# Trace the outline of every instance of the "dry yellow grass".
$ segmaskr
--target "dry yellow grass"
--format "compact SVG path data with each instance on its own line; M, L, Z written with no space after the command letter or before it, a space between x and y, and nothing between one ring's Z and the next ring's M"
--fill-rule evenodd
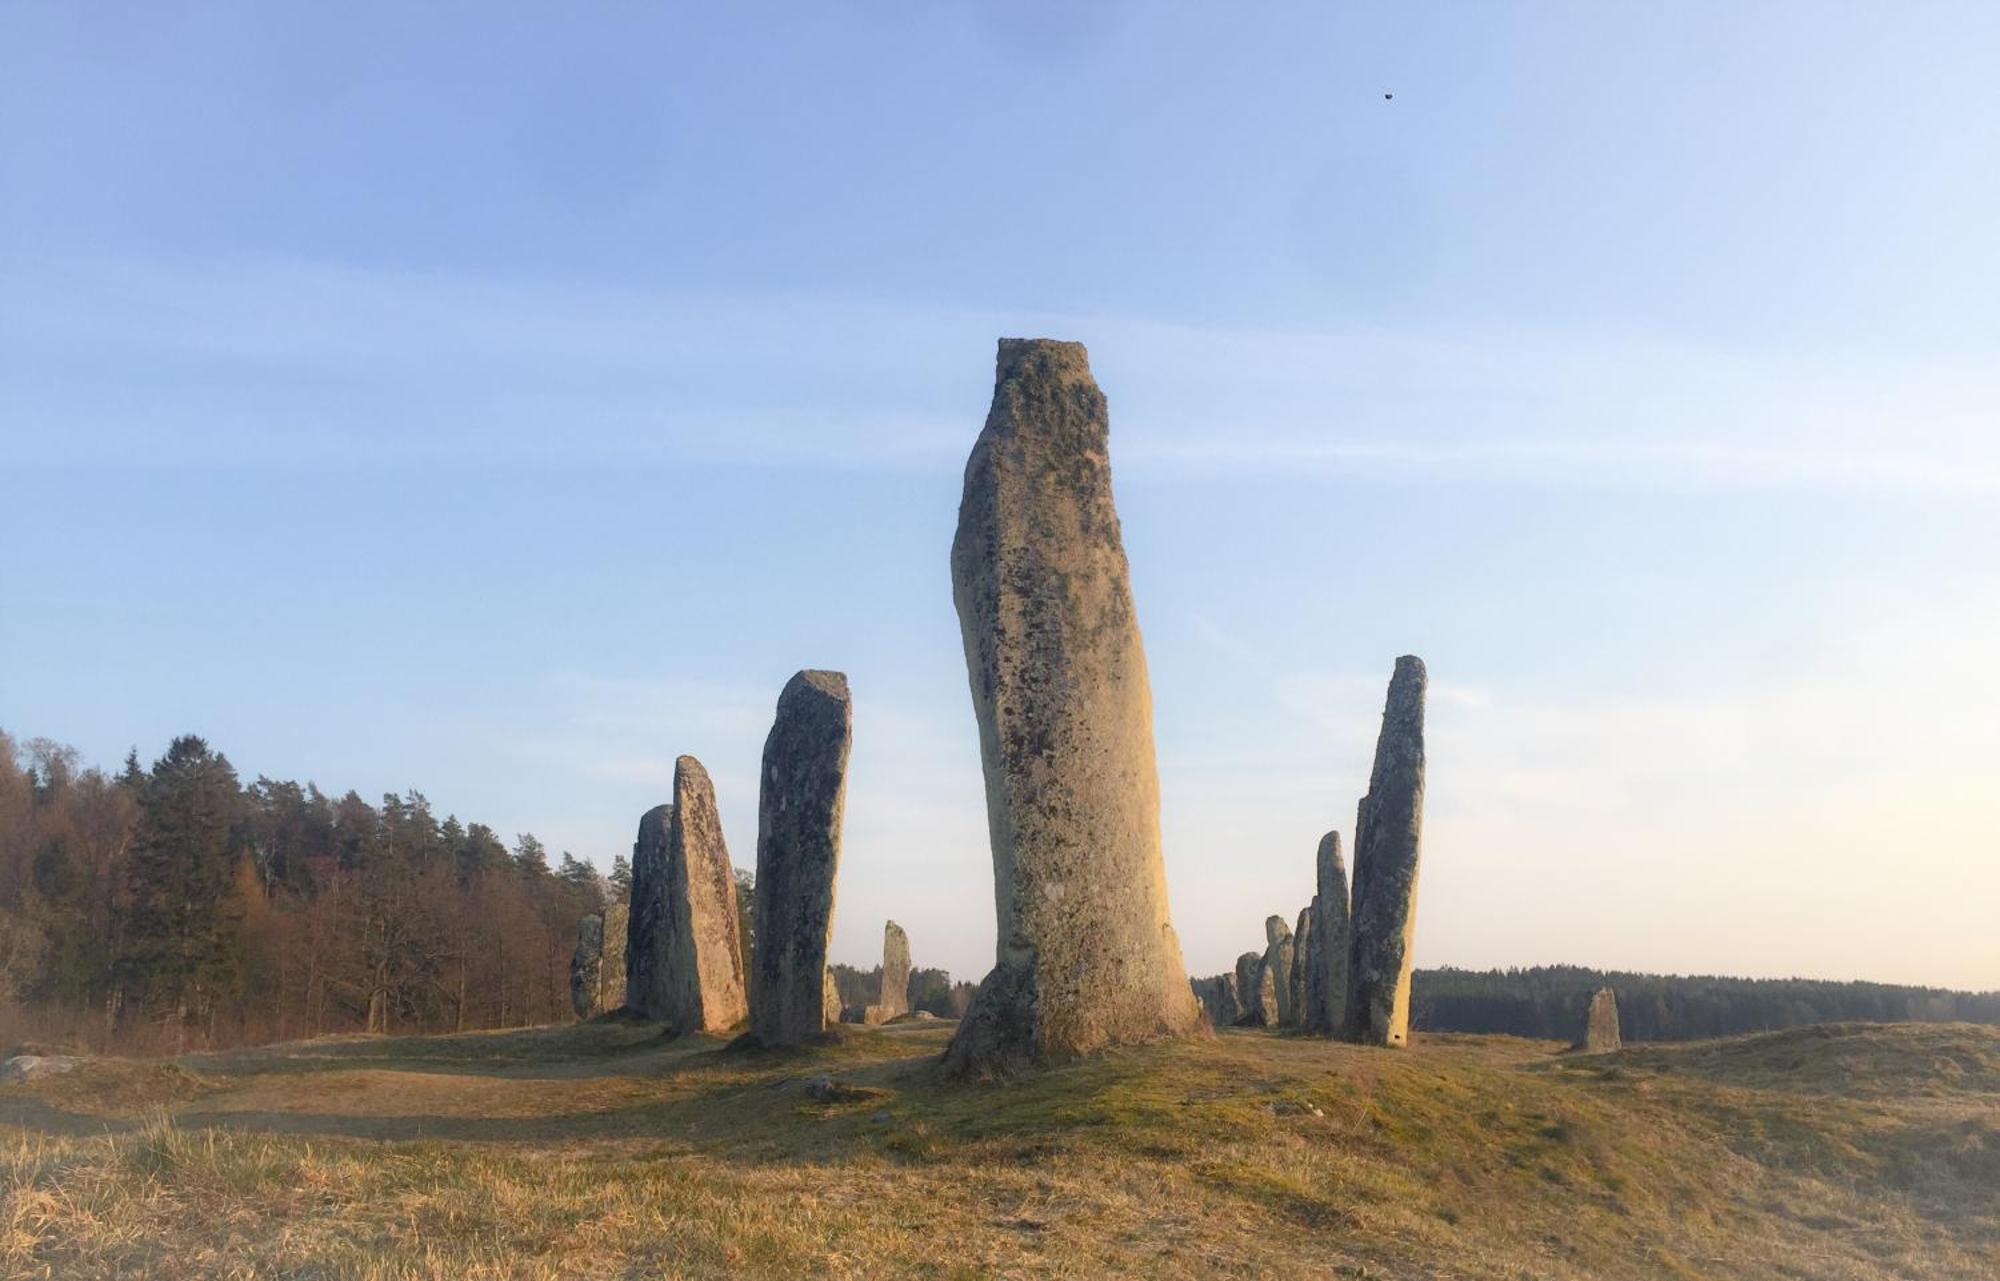
M427 1039L338 1038L163 1065L106 1063L78 1076L0 1090L0 1272L18 1277L591 1278L670 1276L1178 1277L1991 1279L2000 1272L2000 1031L1968 1027L1841 1027L1585 1058L1506 1038L1431 1036L1407 1052L1375 1051L1253 1032L1108 1055L1003 1085L953 1085L932 1067L946 1028L851 1030L809 1055L736 1054L707 1039L663 1044L647 1026L597 1026ZM823 1071L852 1088L840 1102L814 1103L802 1080Z

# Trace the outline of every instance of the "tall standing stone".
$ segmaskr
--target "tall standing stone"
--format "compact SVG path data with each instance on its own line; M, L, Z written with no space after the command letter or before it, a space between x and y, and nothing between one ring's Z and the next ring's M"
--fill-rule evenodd
M617 902L607 908L603 919L602 936L604 944L600 962L599 1009L606 1012L619 1010L625 1003L627 994L627 971L626 958L628 939L629 905L625 902Z
M664 1022L670 1034L724 1031L741 1022L747 1013L734 878L709 777L696 758L681 755L676 762L673 805L657 807L642 820L639 842L635 845L633 895L628 954L628 1003L636 1013Z
M593 912L580 918L570 966L570 987L573 1010L578 1020L587 1020L602 1012L600 984L605 938L605 917Z
M1329 830L1319 844L1316 863L1318 893L1315 898L1314 946L1317 956L1315 979L1319 985L1319 998L1313 1008L1310 1030L1322 1035L1337 1035L1344 1030L1351 945L1351 924L1349 914L1349 888L1339 832Z
M829 969L823 971L822 1012L822 1025L830 1025L841 1021L842 1005L838 987Z
M1409 1001L1425 781L1424 710L1427 675L1420 658L1399 657L1390 685L1367 796L1361 801L1356 833L1352 947L1345 1026L1348 1039L1377 1046L1404 1046L1408 1038Z
M832 925L851 732L851 704L846 676L838 672L808 670L797 673L783 689L762 758L755 894L756 944L750 983L750 1033L767 1046L796 1045L825 1030L827 955Z
M980 739L996 890L997 956L945 1056L956 1070L984 1070L1198 1032L1202 1025L1169 916L1159 829L1159 795L1147 672L1110 482L1106 401L1092 379L1083 345L1043 340L1001 340L992 408L969 460L950 563Z
M1294 952L1290 976L1292 998L1290 1026L1304 1028L1309 1026L1315 993L1311 978L1314 969L1313 946L1314 909L1308 905L1299 912L1293 935Z
M1295 949L1295 943L1291 929L1282 917L1274 915L1267 918L1266 924L1267 950L1265 954L1265 967L1272 981L1276 1008L1275 1026L1290 1026L1294 1017L1292 1002L1292 972Z
M641 818L633 850L632 879L627 926L625 1006L632 1014L651 1019L663 1019L672 1005L667 954L669 929L668 922L669 835L673 811L672 805L659 805L646 812Z
M905 932L894 920L885 923L883 957L878 1003L881 1007L884 1021L909 1012L908 988L911 970L909 942Z
M1620 1021L1615 991L1609 987L1603 987L1594 994L1589 1007L1584 1035L1579 1046L1587 1053L1606 1053L1618 1050L1622 1047Z
M1241 1013L1235 1022L1244 1026L1274 1026L1278 1017L1273 975L1267 963L1267 953L1247 952L1238 957L1235 975Z

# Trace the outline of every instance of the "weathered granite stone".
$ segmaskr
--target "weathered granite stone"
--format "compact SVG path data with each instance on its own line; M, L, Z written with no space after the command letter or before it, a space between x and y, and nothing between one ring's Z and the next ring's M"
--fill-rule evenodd
M878 1001L889 1018L909 1011L908 988L911 970L910 950L907 935L897 923L891 920L885 923L883 960Z
M570 966L570 989L573 1009L578 1020L586 1020L602 1012L601 979L605 918L599 914L591 913L580 918Z
M837 985L830 971L826 969L823 973L823 997L822 1002L823 1024L828 1025L842 1021L842 1007Z
M1191 980L1191 988L1212 1028L1234 1026L1243 1013L1237 994L1237 980L1233 971L1201 979Z
M709 777L695 757L681 756L676 763L673 804L651 810L643 821L634 857L633 903L628 948L628 1005L635 1013L664 1022L670 1034L725 1031L743 1020L747 1012L734 878Z
M1309 1025L1315 992L1311 979L1314 968L1312 946L1314 917L1312 906L1300 909L1293 935L1293 961L1290 971L1291 1001L1291 1018L1289 1026L1304 1028Z
M1316 862L1318 893L1315 898L1314 948L1316 952L1315 979L1319 986L1319 996L1312 1009L1313 1021L1309 1030L1322 1035L1338 1035L1344 1030L1351 945L1348 883L1339 833L1331 830L1320 840Z
M1236 1020L1237 1026L1276 1026L1278 1015L1274 976L1267 961L1268 953L1246 952L1238 958L1235 973L1236 984L1241 1012Z
M1619 1050L1622 1045L1619 1015L1615 991L1609 987L1603 987L1594 994L1589 1007L1584 1035L1579 1046L1587 1053L1606 1053Z
M1368 793L1359 807L1356 832L1351 957L1345 1022L1347 1039L1376 1046L1406 1045L1425 781L1424 708L1427 674L1420 658L1399 657L1390 685Z
M610 905L604 916L602 935L604 945L600 962L599 1007L601 1011L616 1011L624 1005L627 993L626 954L628 935L629 908L627 903L620 902Z
M756 945L750 984L750 1034L767 1046L796 1045L822 1032L825 1026L826 959L832 925L851 732L851 705L846 677L838 672L806 670L794 675L781 693L762 759L755 895Z
M980 740L996 887L997 957L945 1055L954 1070L990 1070L1123 1044L1198 1033L1203 1028L1169 916L1159 830L1159 794L1147 673L1109 476L1107 411L1080 344L1038 340L1001 340L992 408L969 458L950 563Z
M632 882L627 925L625 1009L644 1018L661 1018L670 1007L668 955L668 848L673 806L661 804L646 812L640 822L632 859Z
M1295 945L1291 930L1282 917L1274 915L1266 919L1267 950L1265 956L1265 967L1271 978L1277 1014L1271 1026L1291 1026L1293 1019L1291 971L1293 967Z

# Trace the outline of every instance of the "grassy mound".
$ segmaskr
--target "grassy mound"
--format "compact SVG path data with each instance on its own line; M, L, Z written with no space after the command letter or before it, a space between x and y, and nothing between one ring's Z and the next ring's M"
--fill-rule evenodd
M13 1197L0 1271L21 1276L579 1277L678 1276L1732 1278L1988 1278L2000 1272L2000 1094L1987 1074L1995 1038L1985 1029L1850 1028L1581 1058L1514 1038L1437 1035L1400 1054L1248 1031L1106 1055L997 1085L947 1082L934 1065L950 1026L849 1029L804 1053L731 1053L719 1039L662 1040L645 1025L597 1025L411 1041L343 1037L200 1060L208 1090L158 1113L100 1117L117 1132L87 1138L0 1105L0 1156Z

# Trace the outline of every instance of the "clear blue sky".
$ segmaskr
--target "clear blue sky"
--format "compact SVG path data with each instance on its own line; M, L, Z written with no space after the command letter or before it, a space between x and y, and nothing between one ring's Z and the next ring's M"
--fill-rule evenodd
M6 4L0 18L0 727L70 741L102 763L200 731L240 768L369 794L419 787L443 810L609 863L688 751L712 769L737 862L754 861L756 759L779 687L800 666L841 667L855 683L857 734L834 955L872 964L885 915L908 926L917 958L976 978L990 963L993 920L975 737L945 565L965 455L985 413L997 335L1082 339L1111 401L1117 490L1153 672L1173 908L1193 972L1216 972L1307 900L1319 833L1351 826L1393 657L1414 651L1431 665L1433 750L1419 963L1551 963L2000 986L2000 80L2000 5L853 3L814 6Z

